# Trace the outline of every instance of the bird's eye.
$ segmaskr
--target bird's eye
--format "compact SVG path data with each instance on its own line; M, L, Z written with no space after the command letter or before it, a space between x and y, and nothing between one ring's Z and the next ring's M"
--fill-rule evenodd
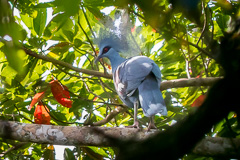
M108 52L111 47L107 46L108 47L104 47L103 50L103 54Z

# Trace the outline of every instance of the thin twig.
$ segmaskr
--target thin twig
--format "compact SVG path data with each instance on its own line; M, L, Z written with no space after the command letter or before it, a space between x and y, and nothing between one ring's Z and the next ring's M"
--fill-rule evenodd
M54 120L59 122L63 124L82 124L84 123L74 122L65 122L58 119L50 112L46 106L50 107L51 108L48 104L42 101L43 105L45 109L48 113L53 120L54 118Z
M26 117L20 113L20 111L16 105L14 103L14 106L17 110L19 115L25 119L26 120L32 123L34 123L32 120Z
M93 79L93 76L87 76L89 77L85 76L81 76L70 73L61 68L60 66L56 65L57 68L61 71L71 76L83 79Z
M97 57L97 53L92 43L92 42L86 32L83 28L80 22L80 15L78 18L78 22L77 22L79 26L83 32L87 39L90 44L91 47L94 52L95 56L96 57ZM104 69L104 73L106 73L106 68L105 68L103 63L101 62L100 62ZM96 64L96 66L98 70L98 66Z
M195 44L191 42L186 42L188 43L192 46L196 48L203 53L211 58L215 59L214 58L208 51L207 51Z
M110 121L120 113L124 112L128 109L127 108L117 107L117 108L111 111L110 114L107 115L103 120L93 123L92 126L100 126L105 124L109 122Z
M17 150L22 147L30 143L28 142L19 142L19 143L10 148L9 148L5 151L1 153L0 152L0 157L4 157L5 156L9 153L15 150Z
M81 6L83 13L87 23L92 34L95 39L96 37L93 31L88 19L86 14L84 10L86 9L82 6Z
M99 98L100 99L104 102L105 100L100 96L91 91L86 82L84 80L83 82L85 86L85 87L89 93L94 95L94 96ZM108 106L108 105L107 104L107 106Z
M132 9L128 10L133 13L137 16L144 20L146 19L141 15L139 14L134 10Z
M96 57L97 55L97 53L92 43L92 42L87 34L83 28L80 22L80 15L78 18L78 22L77 22L82 31L86 37L88 41L89 42L91 47L95 54Z
M207 20L206 11L204 6L204 2L202 0L202 7L204 11L204 23L202 31L200 36L196 44L197 46L198 44L202 38L204 33L206 29Z
M182 48L181 46L180 50L181 50L186 63L186 68L187 78L190 79L191 78L189 68L189 61ZM188 46L188 53L189 51L189 44Z

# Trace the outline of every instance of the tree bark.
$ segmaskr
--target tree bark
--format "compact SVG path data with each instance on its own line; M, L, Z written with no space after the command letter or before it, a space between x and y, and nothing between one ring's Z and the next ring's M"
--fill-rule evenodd
M111 146L111 137L118 138L121 140L135 140L140 141L146 139L151 136L155 135L160 132L157 130L152 130L148 133L146 130L142 130L131 128L121 128L95 127L91 127L83 126L85 127L69 126L40 125L38 124L28 124L10 121L0 121L0 136L7 139L18 140L22 142L44 143L48 144L63 145L70 145L93 146ZM200 141L193 150L194 154L205 156L220 156L233 158L237 157L240 149L240 139L234 138L231 139L229 138L211 137L207 137Z

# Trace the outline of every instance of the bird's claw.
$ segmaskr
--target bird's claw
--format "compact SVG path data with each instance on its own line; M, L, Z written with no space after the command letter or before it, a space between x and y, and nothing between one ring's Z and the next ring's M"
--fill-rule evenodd
M135 122L133 123L135 124L128 126L125 127L127 128L135 128L139 129L139 122L137 121Z

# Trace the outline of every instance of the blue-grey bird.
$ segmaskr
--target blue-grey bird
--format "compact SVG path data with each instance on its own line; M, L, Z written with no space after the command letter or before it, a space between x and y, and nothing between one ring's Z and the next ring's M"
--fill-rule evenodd
M145 56L137 56L127 59L123 58L118 54L123 50L120 48L124 47L118 39L110 38L106 38L101 40L99 44L99 48L100 52L98 56L95 61L96 62L100 59L104 57L109 58L112 68L113 79L115 88L121 100L129 107L134 108L134 123L132 127L138 128L139 124L137 118L137 113L138 107L142 108L145 116L150 117L150 121L148 126L148 130L152 128L156 128L154 121L154 115L161 112L161 115L167 115L167 111L165 103L160 90L161 76L161 72L159 68L154 61Z

